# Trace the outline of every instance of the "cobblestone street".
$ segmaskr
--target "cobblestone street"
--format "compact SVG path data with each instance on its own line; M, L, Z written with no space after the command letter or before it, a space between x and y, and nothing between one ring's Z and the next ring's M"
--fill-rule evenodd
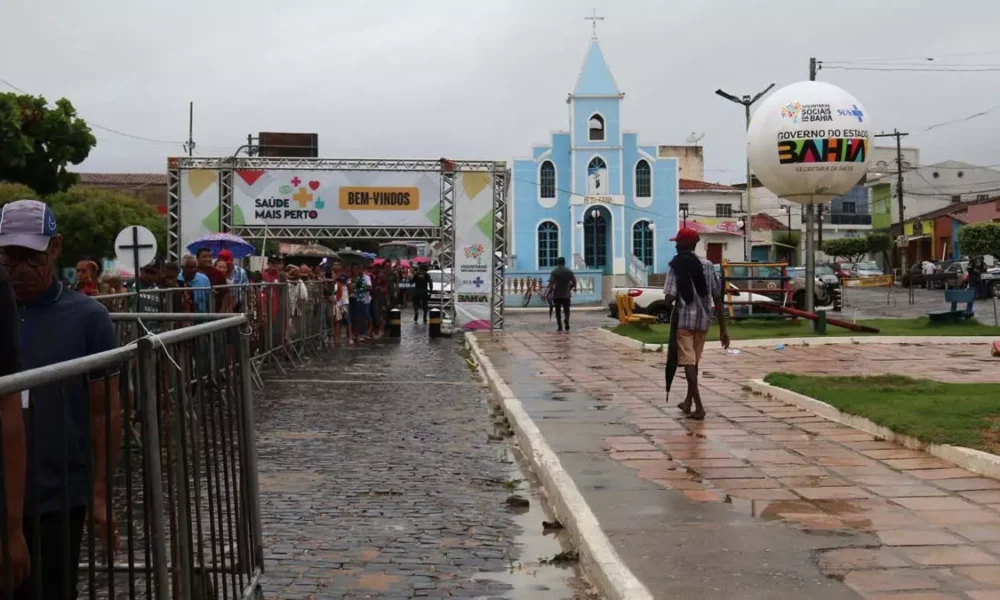
M428 341L426 327L403 322L403 340L333 349L303 367L267 381L257 403L260 483L266 564L265 597L285 600L333 598L583 598L573 570L536 564L561 552L558 540L541 534L543 514L539 502L525 484L506 443L488 440L492 430L487 393L460 354L461 338ZM505 503L513 492L531 499L531 509L516 515Z

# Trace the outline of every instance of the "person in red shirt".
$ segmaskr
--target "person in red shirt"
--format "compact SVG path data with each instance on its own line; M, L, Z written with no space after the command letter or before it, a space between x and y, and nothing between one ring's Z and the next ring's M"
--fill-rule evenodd
M96 262L87 260L77 262L76 269L76 273L77 277L74 289L87 296L94 296L99 295L99 288L97 280L98 274L98 268Z
M207 248L200 248L197 252L197 258L199 267L199 271L207 276L213 289L214 295L214 312L220 311L226 304L228 298L229 292L228 288L214 289L220 286L226 286L228 282L225 275L220 270L215 267L211 251Z

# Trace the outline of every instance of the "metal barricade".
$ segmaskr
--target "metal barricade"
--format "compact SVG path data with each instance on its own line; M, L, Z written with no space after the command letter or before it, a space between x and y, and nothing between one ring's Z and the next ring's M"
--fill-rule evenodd
M252 374L248 318L242 315L136 314L114 316L117 322L163 326L163 334L143 337L117 349L0 378L0 397L11 410L0 410L0 424L6 438L21 422L26 433L24 534L34 558L28 598L70 597L74 585L80 597L174 599L259 597L263 555L251 380ZM11 598L10 559L11 547L7 519L0 519L0 549L4 567L0 574L0 596ZM7 477L16 455L0 456L0 516L7 514ZM105 551L113 546L115 520L121 537L117 552ZM10 451L6 440L0 449Z
M253 381L258 387L262 385L261 371L272 367L284 373L287 366L302 364L306 357L326 348L332 319L328 292L332 292L332 281L304 281L301 286L291 283L262 283L220 286L213 288L164 288L95 297L114 314L138 314L141 319L116 317L115 321L119 343L125 345L151 333L160 333L188 324L178 318L164 319L145 318L151 316L243 314L247 317ZM292 292L292 285L299 288Z

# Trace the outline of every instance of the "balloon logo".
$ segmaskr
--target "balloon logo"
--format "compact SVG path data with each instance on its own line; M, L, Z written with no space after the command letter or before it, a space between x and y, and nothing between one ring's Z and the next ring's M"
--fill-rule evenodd
M867 172L873 145L870 118L860 102L841 88L824 82L808 81L793 84L777 90L763 101L752 118L748 132L748 157L753 171L764 186L779 197L802 204L825 203L850 191Z

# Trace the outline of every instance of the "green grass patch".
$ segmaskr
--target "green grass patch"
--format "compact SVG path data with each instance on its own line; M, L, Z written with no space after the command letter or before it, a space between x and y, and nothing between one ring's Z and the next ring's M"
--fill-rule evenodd
M1000 383L946 383L897 375L865 376L812 376L783 373L771 373L764 379L767 383L812 397L829 404L844 412L864 417L899 433L909 435L930 443L959 445L996 453L1000 448Z
M827 324L827 335L845 337L871 335L904 336L985 336L994 335L1000 337L1000 327L986 325L974 320L955 323L933 323L926 317L909 319L877 319L859 320L858 323L879 329L879 335L853 331ZM814 337L812 322L804 319L749 319L729 323L728 328L731 339L738 340L777 338ZM614 326L611 331L646 343L657 344L666 344L669 336L669 324L655 324L646 328L631 324ZM707 339L711 341L718 340L718 326L713 324Z

